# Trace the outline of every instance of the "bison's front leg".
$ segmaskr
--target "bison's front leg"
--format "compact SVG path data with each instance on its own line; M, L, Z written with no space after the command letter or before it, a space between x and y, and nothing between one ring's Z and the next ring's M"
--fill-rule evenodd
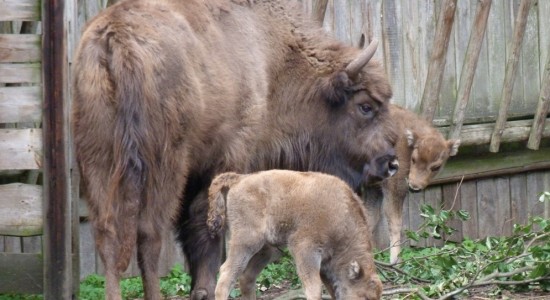
M182 246L183 251L186 257L192 278L192 287L191 300L213 300L216 281L216 275L220 267L221 261L222 239L218 237L212 239L209 234L206 223L208 207L207 193L203 191L190 201L184 201L179 221L176 227L178 231L178 239Z

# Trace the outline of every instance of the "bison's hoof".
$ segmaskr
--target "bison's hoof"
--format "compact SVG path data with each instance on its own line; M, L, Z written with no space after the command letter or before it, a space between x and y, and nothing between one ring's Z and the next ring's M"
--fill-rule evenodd
M208 292L204 289L197 289L193 291L190 298L192 300L208 300Z

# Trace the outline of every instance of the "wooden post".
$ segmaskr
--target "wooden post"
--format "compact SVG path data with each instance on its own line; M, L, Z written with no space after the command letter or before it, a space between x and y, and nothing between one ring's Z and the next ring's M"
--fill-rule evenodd
M42 9L43 15L43 38L42 42L44 111L43 118L44 146L44 247L44 296L46 300L53 299L73 299L72 284L71 236L71 210L69 190L70 184L68 164L68 127L66 114L67 88L67 71L65 13L65 0L44 0Z
M532 2L531 0L522 0L519 9L519 13L516 18L513 36L510 47L511 51L508 57L504 82L503 86L499 112L492 135L491 141L489 149L492 152L498 152L501 141L501 138L507 118L508 109L511 101L513 89L517 71L518 62L529 12Z
M314 19L322 25L326 11L328 0L314 0L312 6L312 15Z
M446 58L450 35L454 21L454 18L457 0L446 0L443 4L438 19L433 49L430 58L427 77L421 103L421 112L423 117L431 123L433 120L438 102L441 85L446 62Z
M457 100L451 125L449 138L459 138L464 119L464 112L469 101L470 93L481 48L486 28L489 13L492 2L491 0L480 0L478 3L474 24L466 52L466 54L460 80Z
M540 145L540 141L542 137L545 126L546 116L548 114L550 107L550 55L549 55L546 63L543 77L542 82L542 87L540 93L537 110L530 133L529 139L527 144L527 148L534 150L538 150Z

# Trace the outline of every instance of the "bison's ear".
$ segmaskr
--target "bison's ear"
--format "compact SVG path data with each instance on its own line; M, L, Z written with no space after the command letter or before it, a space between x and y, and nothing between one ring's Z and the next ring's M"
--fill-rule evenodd
M454 156L457 154L459 146L460 146L461 140L459 139L450 139L452 140L448 140L447 143L450 151L449 156Z
M357 261L352 261L349 267L348 273L348 277L350 280L354 280L360 278L361 274L361 269Z
M348 76L344 71L334 73L331 77L326 79L321 88L323 98L332 106L338 106L343 104L347 101L350 91L351 81Z
M407 143L409 147L412 147L414 145L416 138L415 134L409 129L406 129L405 134L405 135L407 139Z

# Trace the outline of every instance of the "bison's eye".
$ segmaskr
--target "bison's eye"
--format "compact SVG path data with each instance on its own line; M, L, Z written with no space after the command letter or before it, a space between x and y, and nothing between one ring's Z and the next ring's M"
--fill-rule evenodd
M441 166L442 165L439 165L431 167L431 171L434 172L436 172L440 170Z
M372 117L374 113L371 105L365 103L363 104L359 104L359 111L364 115L368 117Z

